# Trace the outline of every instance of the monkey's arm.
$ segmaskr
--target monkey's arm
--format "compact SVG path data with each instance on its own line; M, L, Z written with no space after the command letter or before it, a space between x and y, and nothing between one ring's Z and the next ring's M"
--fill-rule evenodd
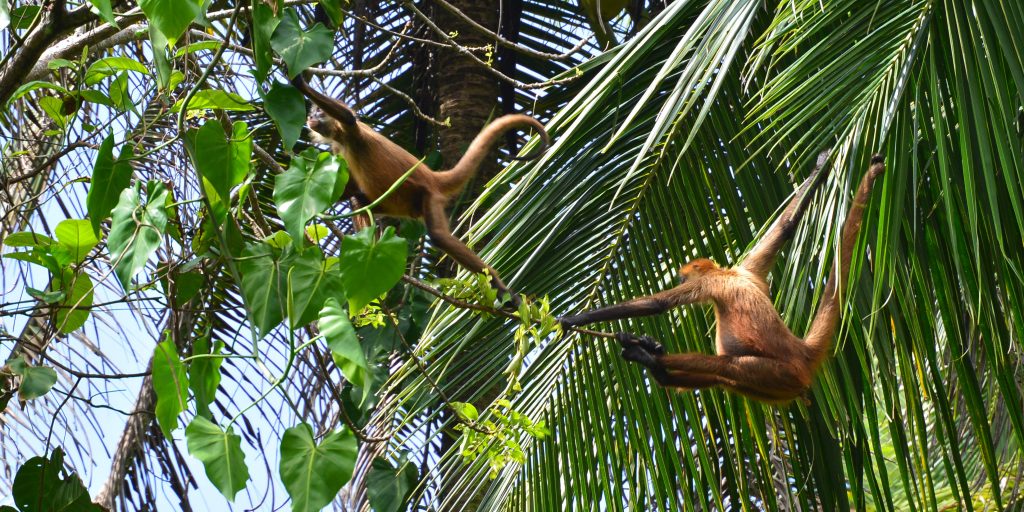
M772 267L778 252L783 244L791 239L795 232L797 224L805 212L811 196L816 188L823 182L823 178L829 173L831 166L826 165L829 154L828 149L819 154L816 165L811 174L795 192L793 198L782 213L764 236L748 254L740 265L754 274L764 278Z
M310 87L301 74L291 80L292 84L322 110L329 115L343 124L353 126L357 124L358 118L355 112L350 107L339 101L324 95Z
M702 287L691 282L678 285L674 288L643 297L633 299L622 303L605 307L575 315L560 318L560 323L566 327L584 325L596 322L655 315L665 312L681 305L700 301L705 299L702 292Z

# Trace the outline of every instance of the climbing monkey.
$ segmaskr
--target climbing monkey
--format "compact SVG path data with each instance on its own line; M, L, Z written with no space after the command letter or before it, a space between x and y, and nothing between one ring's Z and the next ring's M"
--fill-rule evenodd
M342 101L330 98L315 90L299 75L291 81L316 107L306 120L315 142L329 144L334 153L343 156L347 163L351 179L345 194L371 203L379 198L411 169L416 169L395 191L374 208L375 213L387 216L423 219L432 242L462 266L474 272L486 272L491 278L492 285L502 293L508 293L513 304L518 304L518 296L510 291L497 272L451 233L445 208L473 176L507 131L518 128L534 128L541 136L542 146L532 153L519 159L535 159L550 143L548 135L541 123L530 116L518 114L506 115L496 119L478 134L457 164L448 170L436 172L398 145L360 121L354 111Z
M841 310L840 291L845 292L851 259L873 182L885 171L882 155L873 155L870 167L860 183L842 230L838 265L833 265L817 312L805 339L800 339L790 331L773 305L765 278L783 244L791 239L808 203L807 199L826 174L827 151L820 156L815 170L796 192L795 196L765 236L737 267L723 268L706 258L693 260L679 269L679 286L658 293L561 319L562 326L577 326L602 321L659 314L685 304L712 303L717 325L716 356L697 353L666 354L661 344L651 338L624 333L617 334L624 358L645 365L660 385L688 389L699 389L719 386L762 402L783 403L804 395L821 363L829 354Z

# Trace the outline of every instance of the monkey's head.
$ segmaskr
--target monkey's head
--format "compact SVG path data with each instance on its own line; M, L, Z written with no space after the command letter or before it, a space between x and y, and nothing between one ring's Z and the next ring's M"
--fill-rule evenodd
M700 258L691 261L681 267L678 272L678 277L681 283L685 282L689 280L703 276L718 269L718 265L711 260L706 258Z
M314 142L319 143L330 144L340 138L341 127L337 120L334 119L319 108L314 106L311 110L307 119L307 125L311 131L311 137Z

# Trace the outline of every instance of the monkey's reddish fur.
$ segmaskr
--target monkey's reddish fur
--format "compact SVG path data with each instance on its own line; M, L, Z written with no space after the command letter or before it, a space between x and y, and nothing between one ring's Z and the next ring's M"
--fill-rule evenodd
M314 134L314 141L330 144L334 153L342 155L348 163L350 182L345 195L361 194L372 203L412 168L417 168L398 188L375 208L373 212L389 216L423 219L433 243L463 266L475 272L486 272L491 276L493 285L501 291L511 293L496 271L451 233L445 208L475 174L481 164L507 131L517 128L533 128L542 136L543 148L526 158L534 158L549 145L548 135L540 121L525 115L505 115L495 120L479 133L457 164L449 170L436 172L398 145L360 121L354 111L341 101L326 96L313 89L299 76L292 81L319 109L310 114L307 123ZM512 301L516 303L516 296L512 293Z
M805 338L801 339L790 331L773 305L765 278L782 244L791 238L807 204L805 199L820 182L827 157L827 152L820 157L816 169L797 191L794 198L775 224L739 266L723 269L709 259L697 259L681 267L679 273L681 284L669 290L562 319L563 325L571 326L660 313L681 305L710 302L714 308L717 326L716 356L695 353L664 354L660 344L649 338L620 333L624 357L647 366L661 385L689 389L719 386L760 401L775 403L787 402L804 394L823 360L828 356L840 313L840 291L845 292L849 267L866 204L874 181L885 169L882 157L876 154L856 193L841 234L839 265L833 267L822 296L822 303Z

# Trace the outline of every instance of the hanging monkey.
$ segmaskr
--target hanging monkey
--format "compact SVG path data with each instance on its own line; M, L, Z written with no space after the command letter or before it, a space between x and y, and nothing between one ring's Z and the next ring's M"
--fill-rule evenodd
M433 243L464 267L474 272L485 272L490 276L492 285L502 293L509 293L511 304L518 304L518 296L510 291L494 269L451 233L445 208L475 174L492 149L499 143L506 132L516 128L534 128L541 136L542 146L532 153L515 160L528 160L536 158L549 146L550 140L542 124L530 116L518 114L506 115L496 119L478 134L457 164L449 170L436 172L395 143L358 120L356 113L343 102L314 91L300 75L291 81L316 107L306 120L315 142L329 144L333 152L344 157L348 165L351 180L344 194L372 202L380 197L411 168L417 168L398 188L375 208L374 212L386 216L422 219Z
M805 339L801 340L787 328L773 304L765 278L782 244L791 239L807 205L805 198L820 184L820 178L824 177L828 152L824 152L819 158L815 169L766 235L737 267L723 269L709 259L696 259L681 267L679 273L680 285L662 292L561 319L562 326L575 326L604 321L658 314L685 304L712 302L717 324L716 355L694 353L666 354L661 344L651 338L624 333L617 333L624 359L645 365L660 385L688 389L699 389L718 386L762 402L783 403L804 395L821 363L828 356L840 313L840 292L845 292L851 258L873 182L885 170L882 155L874 155L856 193L841 234L839 265L834 264L823 293L820 306Z

